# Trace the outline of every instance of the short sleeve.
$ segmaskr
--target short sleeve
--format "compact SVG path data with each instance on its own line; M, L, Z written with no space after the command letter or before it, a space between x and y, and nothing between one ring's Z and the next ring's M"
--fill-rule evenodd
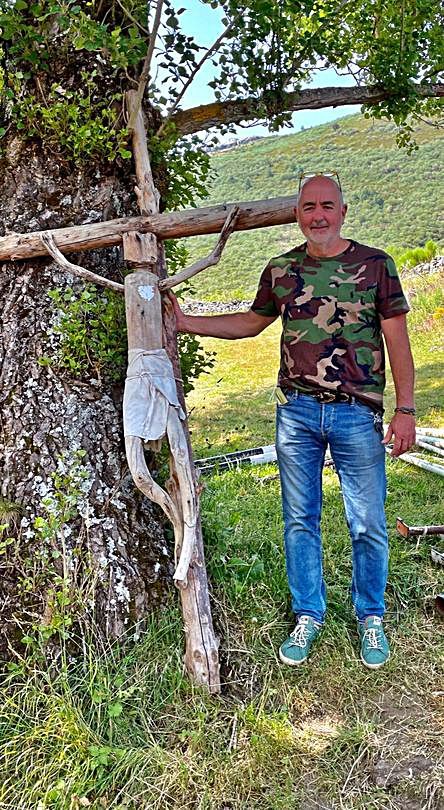
M271 263L269 263L263 271L260 278L256 295L252 304L251 309L258 314L269 317L275 316L279 314L276 304L273 292L273 286L271 272Z
M404 294L394 260L387 254L381 262L381 269L378 281L377 308L380 315L384 320L401 314L409 313L410 307Z

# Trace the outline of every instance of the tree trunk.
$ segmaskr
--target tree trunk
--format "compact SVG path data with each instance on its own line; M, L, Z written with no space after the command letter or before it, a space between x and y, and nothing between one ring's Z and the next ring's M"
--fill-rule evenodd
M2 649L9 641L46 628L46 638L56 629L65 604L77 600L79 615L92 615L110 637L116 637L164 600L173 567L172 550L166 547L159 509L142 496L133 485L124 456L121 421L124 368L119 382L108 382L105 374L90 372L81 379L58 366L54 359L61 338L54 331L58 315L48 291L55 289L83 291L84 283L62 271L50 261L37 258L30 262L3 264L0 279L3 306L0 337L1 461L0 524L9 524L2 537L10 539L0 559L2 568L0 580ZM61 227L135 214L134 182L127 168L75 167L43 152L42 147L13 138L0 165L0 218L4 224L4 233ZM120 247L81 256L83 266L122 283Z

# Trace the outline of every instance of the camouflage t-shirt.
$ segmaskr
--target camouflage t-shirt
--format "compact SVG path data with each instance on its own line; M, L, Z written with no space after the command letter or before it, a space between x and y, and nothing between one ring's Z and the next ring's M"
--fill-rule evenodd
M307 391L323 391L349 393L375 409L382 409L383 392L385 384L385 361L380 321L410 311L392 258L382 251L351 241L349 247L340 255L324 259L310 257L304 244L270 261L262 273L252 309L263 316L281 315L283 327L281 342L281 361L278 380L280 386Z

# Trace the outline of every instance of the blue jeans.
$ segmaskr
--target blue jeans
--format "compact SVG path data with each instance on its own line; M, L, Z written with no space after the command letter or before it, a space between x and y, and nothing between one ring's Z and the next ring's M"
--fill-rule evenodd
M276 445L281 483L287 572L295 615L309 615L319 622L323 623L326 609L326 588L323 576L320 525L322 501L322 472L325 453L328 445L340 480L347 521L352 543L352 599L357 619L362 621L369 615L383 616L385 611L384 596L388 567L388 543L384 507L386 492L385 457L381 429L376 429L372 409L358 402L320 404L315 398L296 392L287 394L288 403L277 407Z

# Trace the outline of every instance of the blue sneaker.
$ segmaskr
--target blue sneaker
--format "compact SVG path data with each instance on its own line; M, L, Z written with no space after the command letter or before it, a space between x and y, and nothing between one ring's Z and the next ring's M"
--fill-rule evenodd
M305 615L301 615L298 619L296 626L290 635L281 646L279 650L279 656L281 661L291 666L296 666L302 664L308 657L312 644L317 637L321 629L321 625L317 624L312 617Z
M381 667L390 659L390 651L388 642L384 633L382 621L381 617L375 616L369 616L363 623L359 623L358 627L361 644L360 655L361 659L365 666L371 669L376 669Z

